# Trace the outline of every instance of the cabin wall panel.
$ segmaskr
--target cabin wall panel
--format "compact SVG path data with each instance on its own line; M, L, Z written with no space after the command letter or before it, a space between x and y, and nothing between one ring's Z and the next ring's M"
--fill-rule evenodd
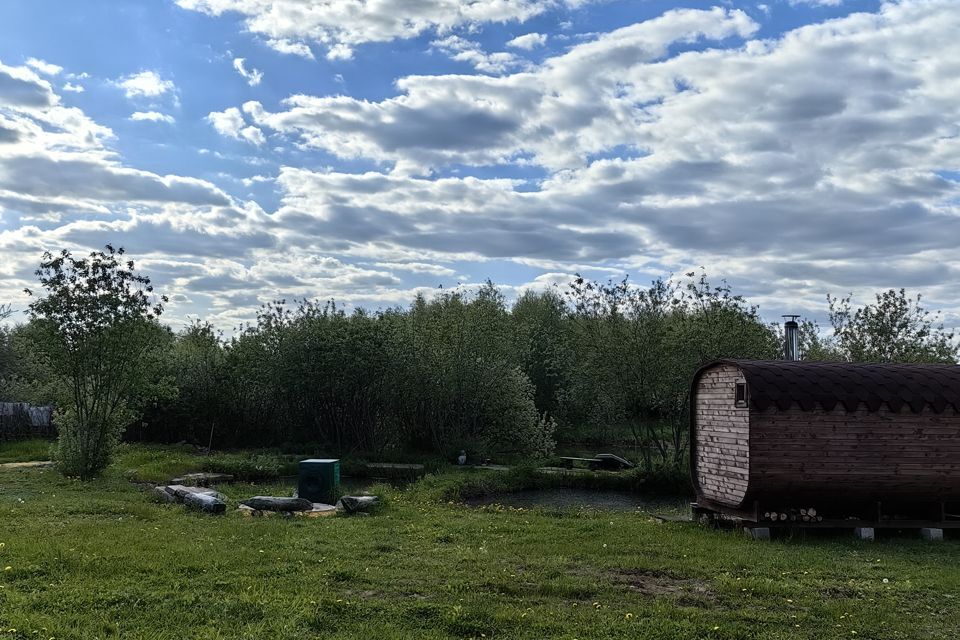
M785 410L772 408L762 412L752 410L750 421L751 490L765 494L796 492L823 492L827 495L841 497L873 497L905 495L918 497L960 495L960 415L951 407L939 414L928 408L916 414L906 408L896 414L884 405L875 413L862 406L850 413L841 405L830 411L819 408L805 412L795 405Z
M745 382L743 375L736 366L725 364L705 372L698 381L696 391L696 405L693 409L695 426L693 460L695 478L700 491L705 498L725 504L740 505L748 489L750 464L749 433L749 409L735 407L735 384Z

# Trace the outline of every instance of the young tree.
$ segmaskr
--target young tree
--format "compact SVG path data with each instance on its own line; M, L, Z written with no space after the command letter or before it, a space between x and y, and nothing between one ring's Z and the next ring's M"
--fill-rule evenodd
M946 330L940 320L940 312L931 312L922 306L920 294L911 299L902 288L876 294L876 303L853 309L850 297L838 299L828 295L830 321L835 331L831 342L841 359L857 362L905 362L956 363L960 350L953 333Z
M57 383L58 462L64 474L88 478L97 474L109 464L111 454L125 427L135 420L144 404L170 391L161 373L165 347L171 343L171 333L156 322L166 298L155 296L149 278L135 272L133 260L124 262L124 251L107 245L106 250L93 252L86 258L75 258L66 249L56 256L46 253L36 274L46 294L30 303L29 313L35 329L32 333L34 346L47 360Z
M716 358L768 358L776 355L777 340L771 328L760 319L757 309L732 292L728 285L712 286L705 275L691 272L685 281L657 279L648 287L635 287L626 280L604 283L575 278L568 291L574 362L567 414L592 427L605 442L612 436L607 429L627 427L631 433L647 470L662 464L680 468L687 452L689 382L697 368Z
M567 387L571 355L566 317L567 313L566 305L562 295L555 290L538 291L528 290L518 297L510 312L513 330L513 347L516 360L533 385L537 410L541 413L553 417L559 417Z
M5 380L13 369L14 357L12 346L12 331L6 327L0 326L0 397L2 397ZM0 304L0 321L7 319L12 313L12 308L8 305L4 305Z

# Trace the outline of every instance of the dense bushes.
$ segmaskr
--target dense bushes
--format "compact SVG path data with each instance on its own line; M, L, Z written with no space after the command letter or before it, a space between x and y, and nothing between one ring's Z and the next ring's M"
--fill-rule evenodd
M711 287L703 276L683 284L659 280L644 290L621 282L604 284L577 279L568 290L525 292L510 309L491 283L470 294L455 292L415 300L408 309L348 313L332 304L304 302L291 309L283 301L263 307L256 322L225 341L210 327L197 323L179 335L171 355L172 374L179 392L174 400L150 410L138 435L148 439L185 440L217 448L254 447L320 448L341 455L362 452L386 458L401 452L432 452L450 459L462 448L473 458L535 458L550 455L556 438L588 433L597 441L610 442L628 436L646 470L682 467L686 450L687 384L695 368L716 357L774 357L778 349L777 332L726 287Z
M429 299L419 295L408 308L349 313L333 304L304 301L292 307L281 301L262 307L255 321L227 338L200 321L175 336L152 321L160 349L150 349L150 378L125 391L125 416L142 416L127 427L127 438L172 442L184 441L217 449L258 448L393 460L420 456L451 460L463 448L472 459L525 460L548 457L556 441L628 444L648 482L662 472L671 478L684 468L688 442L688 384L697 367L717 358L776 358L780 352L779 327L765 323L751 306L724 285L712 286L703 275L688 273L683 280L658 280L643 288L624 281L603 283L577 278L567 288L523 293L510 308L492 283L471 292L441 292ZM847 299L831 300L832 337L824 337L813 324L804 323L803 342L808 358L955 361L957 343L917 301L893 290L877 297L877 304L853 311ZM36 317L31 323L0 332L0 399L54 402L66 376L51 366L45 350L35 347L43 326ZM281 472L269 465L218 457L208 463L213 468L269 477Z
M438 452L448 457L465 448L474 456L501 454L547 455L553 448L553 419L537 411L532 383L520 369L513 350L511 317L498 290L489 285L470 297L453 292L428 301L419 297L407 311L392 310L372 315L359 310L349 315L332 304L302 303L292 310L281 302L263 307L256 322L228 341L222 341L210 327L198 323L181 334L170 358L179 393L176 399L150 412L139 435L154 439L187 440L216 447L321 445L340 454L362 451L383 454L398 450Z

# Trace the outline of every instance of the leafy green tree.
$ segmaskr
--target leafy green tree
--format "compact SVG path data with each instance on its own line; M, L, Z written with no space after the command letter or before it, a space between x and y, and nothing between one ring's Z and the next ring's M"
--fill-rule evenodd
M773 330L760 319L757 309L732 293L729 285L711 286L705 274L688 273L686 282L658 279L645 288L633 286L627 281L600 283L577 278L569 291L575 358L567 415L586 424L603 442L611 442L614 430L626 428L632 435L646 468L664 465L679 468L684 463L688 442L689 382L697 368L717 358L775 358L779 342Z
M472 297L457 293L443 294L428 302L421 296L413 304L406 322L393 341L395 376L391 389L395 391L394 406L407 430L407 442L419 448L441 452L450 457L461 448L482 455L511 452L537 456L548 455L553 449L553 420L538 416L533 397L534 390L527 377L519 368L513 346L511 321L502 294L489 282Z
M157 398L173 393L169 381L162 376L165 354L172 341L171 333L156 321L167 298L155 296L148 277L136 273L133 260L124 261L124 250L107 245L106 251L95 251L85 258L76 258L65 250L56 255L46 253L36 274L46 294L30 303L32 345L45 360L56 383L57 424L59 435L57 454L59 466L65 474L88 479L109 465L111 454L125 427L138 418L143 407Z
M16 358L13 347L13 330L5 326L0 326L0 401L2 401L8 381L15 369ZM11 316L13 312L11 305L0 305L0 321L5 320Z
M514 357L534 388L534 399L538 411L549 416L559 417L563 409L564 396L568 388L571 357L566 303L558 292L552 289L544 291L529 290L520 295L510 311L513 329Z
M224 342L220 333L208 322L194 321L176 336L167 360L168 374L177 390L176 395L167 398L157 407L147 411L141 424L140 435L150 438L177 441L189 441L206 446L221 444L221 437L233 420L232 406L229 401L230 379Z
M908 297L905 289L892 289L876 294L875 303L856 308L852 306L850 297L836 298L828 295L829 313L833 334L829 344L839 359L858 362L899 362L956 363L960 352L954 333L946 330L940 319L940 312L932 312L922 306L922 296Z
M824 362L844 360L831 337L824 335L818 323L809 319L803 319L798 322L799 351L801 359L805 361L817 361ZM778 332L783 331L778 325Z

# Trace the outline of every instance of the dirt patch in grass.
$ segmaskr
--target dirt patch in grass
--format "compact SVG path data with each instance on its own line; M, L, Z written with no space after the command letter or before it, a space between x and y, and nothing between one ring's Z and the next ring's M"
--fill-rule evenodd
M31 462L22 462L0 463L0 469L36 468L52 467L54 462L48 461L33 461Z
M633 592L649 598L671 597L677 600L679 604L687 606L709 606L717 603L717 595L712 589L710 583L702 580L678 577L662 571L638 569L622 569L610 572L608 576L616 583L621 585Z

